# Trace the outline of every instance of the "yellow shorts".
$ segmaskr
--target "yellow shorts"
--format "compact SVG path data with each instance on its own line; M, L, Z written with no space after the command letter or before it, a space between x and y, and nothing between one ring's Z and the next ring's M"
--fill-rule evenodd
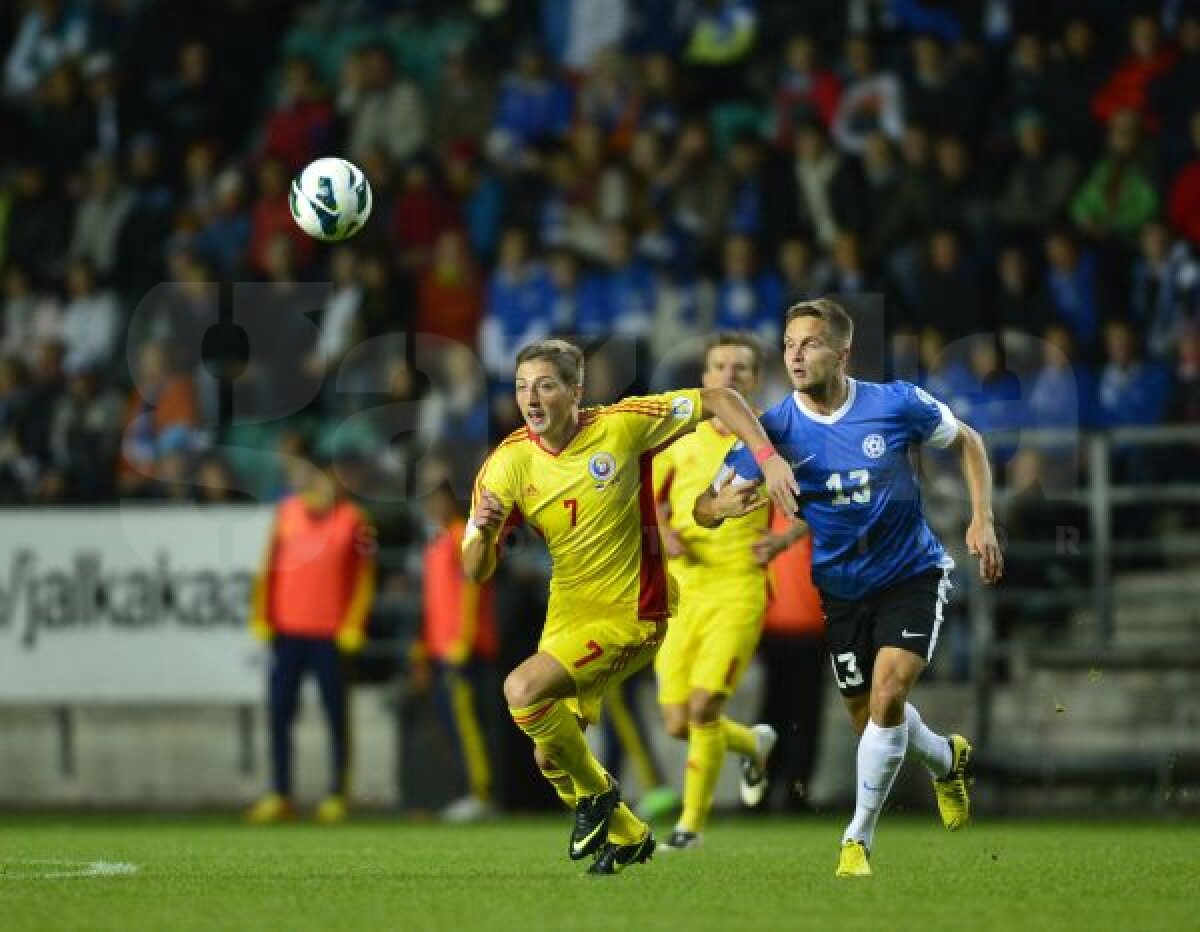
M665 706L686 703L691 693L696 690L727 696L736 691L760 639L766 602L765 585L760 588L718 594L683 591L678 615L673 618L655 665L659 686L659 702Z
M599 723L602 697L610 686L615 685L651 662L662 643L667 626L665 621L641 620L632 615L614 614L606 619L591 612L585 614L564 610L552 611L547 617L538 649L551 655L564 667L575 681L577 696L565 702L576 716L590 724Z

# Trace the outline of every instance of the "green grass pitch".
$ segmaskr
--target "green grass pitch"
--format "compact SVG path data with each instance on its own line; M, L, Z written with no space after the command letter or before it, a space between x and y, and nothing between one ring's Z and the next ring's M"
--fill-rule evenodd
M0 818L0 927L7 932L30 930L329 929L529 930L886 929L890 930L1185 929L1200 925L1200 823L1069 821L977 822L960 834L945 833L933 815L924 819L884 816L871 880L835 880L832 873L841 823L830 819L717 820L699 852L663 854L616 877L588 878L565 855L569 819L513 819L475 827L448 827L374 819L329 829L305 824L249 829L230 820L43 816Z

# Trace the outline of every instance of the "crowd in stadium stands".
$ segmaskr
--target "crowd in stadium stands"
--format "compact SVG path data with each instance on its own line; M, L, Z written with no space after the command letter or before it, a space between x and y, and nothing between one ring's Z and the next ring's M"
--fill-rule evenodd
M0 110L0 499L18 502L91 502L127 498L218 501L274 500L289 487L285 455L312 442L385 511L421 480L419 465L432 449L464 490L488 443L515 423L506 387L517 347L554 332L596 343L588 397L662 386L674 351L691 336L715 327L752 330L773 344L787 303L823 293L883 292L895 371L921 381L979 428L1200 423L1200 16L1192 2L827 0L475 0L209 0L25 0L0 15L3 68ZM354 159L371 179L375 206L368 228L346 245L324 249L294 227L285 194L292 174L326 153Z

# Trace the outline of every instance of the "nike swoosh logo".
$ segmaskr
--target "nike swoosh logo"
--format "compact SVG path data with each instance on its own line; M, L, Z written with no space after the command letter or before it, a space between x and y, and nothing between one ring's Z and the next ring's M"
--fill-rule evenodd
M921 637L925 635L921 632L910 632L905 629L901 632L902 637L910 638L913 637Z
M815 454L811 454L800 460L794 461L790 464L793 469L799 468L815 458Z
M573 843L573 850L577 853L585 849L588 845L600 832L604 830L605 826L602 824L595 829L580 842Z

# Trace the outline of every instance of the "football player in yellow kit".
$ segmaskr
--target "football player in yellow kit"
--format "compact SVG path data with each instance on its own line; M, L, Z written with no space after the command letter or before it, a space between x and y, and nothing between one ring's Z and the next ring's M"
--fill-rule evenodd
M518 354L515 384L517 402L526 425L501 442L482 467L474 491L472 513L463 542L464 570L469 578L482 582L495 571L497 541L506 525L521 517L543 535L553 561L548 611L538 651L507 675L503 691L515 723L533 740L538 767L576 814L567 852L573 860L596 854L589 873L610 874L648 859L656 845L649 829L620 800L618 785L591 754L580 726L596 720L601 697L608 686L651 662L662 641L673 601L662 554L651 478L652 458L660 448L714 415L756 452L771 497L790 514L796 513L795 486L790 467L769 444L754 413L737 392L728 388L708 388L626 399L610 406L580 410L584 360L579 348L562 340L546 340L526 347ZM758 506L758 489L748 489L740 499L747 510Z
M662 845L670 851L699 847L726 751L741 756L743 802L756 805L766 790L766 763L777 736L769 725L749 727L722 715L724 705L737 688L760 640L767 597L766 563L797 540L801 531L770 534L767 508L758 508L710 529L698 526L693 517L694 502L706 490L738 438L716 417L665 449L654 460L654 479L670 575L679 588L680 604L655 663L666 730L674 737L688 741L682 812L675 828ZM706 387L729 387L751 400L759 389L763 351L752 335L730 332L713 335L706 347L702 380ZM714 498L714 508L742 511L741 494L728 483Z

